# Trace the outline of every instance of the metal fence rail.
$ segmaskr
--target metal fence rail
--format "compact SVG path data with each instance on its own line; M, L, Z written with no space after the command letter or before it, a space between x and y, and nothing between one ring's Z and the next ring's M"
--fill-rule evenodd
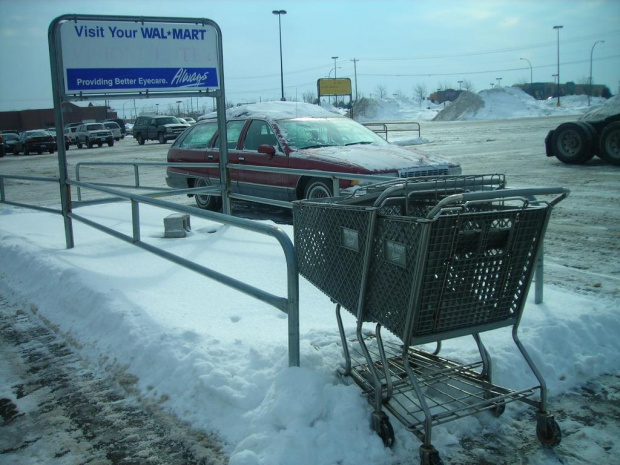
M390 131L395 132L417 132L419 138L421 134L420 124L416 122L387 122L385 123L363 123L364 127L365 126L377 134L382 135L385 140L388 141L388 136Z
M296 254L292 241L284 231L277 227L250 220L180 205L146 196L79 181L67 180L66 185L105 192L115 200L122 199L131 201L132 227L132 235L130 236L90 220L72 210L67 213L68 217L132 244L168 260L259 300L280 310L288 315L288 350L289 366L300 366L299 327L299 279ZM287 269L287 296L283 297L275 295L171 253L142 241L140 233L140 216L139 207L141 203L181 213L185 213L272 237L278 241L284 253ZM30 180L35 181L60 183L58 178L0 175L0 199L2 203L63 215L61 210L8 201L5 196L4 179Z

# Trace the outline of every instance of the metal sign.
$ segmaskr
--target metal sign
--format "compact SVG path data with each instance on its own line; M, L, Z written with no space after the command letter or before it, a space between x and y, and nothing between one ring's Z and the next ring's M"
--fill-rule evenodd
M158 18L134 19L125 21L98 19L78 19L58 23L62 56L61 70L65 95L107 94L138 92L155 93L159 92L219 90L221 65L219 61L220 38L217 26L207 20L176 20L169 18L167 23Z
M327 96L348 95L352 95L352 89L351 82L350 78L339 78L335 79L318 79L317 83L319 96Z

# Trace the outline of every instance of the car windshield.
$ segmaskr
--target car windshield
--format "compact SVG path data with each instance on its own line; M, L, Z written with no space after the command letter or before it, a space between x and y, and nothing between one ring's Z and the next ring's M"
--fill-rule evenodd
M370 144L387 145L386 141L367 128L352 120L345 118L297 118L276 121L282 134L291 148L302 149L332 146L343 146L363 144Z
M179 120L175 117L164 117L166 118L161 118L157 119L157 123L158 125L173 124L180 124Z
M88 131L99 130L104 130L105 128L102 123L97 123L95 124L89 124L86 126L86 130Z
M45 137L51 135L46 131L41 130L38 130L34 131L27 131L26 133L26 137Z

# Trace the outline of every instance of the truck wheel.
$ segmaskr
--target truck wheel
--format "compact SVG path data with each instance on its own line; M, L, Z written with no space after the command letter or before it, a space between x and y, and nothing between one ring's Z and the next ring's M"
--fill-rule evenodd
M142 135L140 134L138 134L137 139L138 144L140 145L144 145L145 141Z
M108 142L108 146L110 147L114 146L114 140L109 140Z
M592 148L592 137L590 132L583 123L568 122L560 125L554 132L552 140L552 147L557 158L564 163L571 164L581 164L591 159L594 155Z
M165 144L166 142L166 140L163 133L160 133L158 137L159 143L161 144Z
M620 165L620 122L615 122L604 128L601 134L600 141L600 156L611 164Z
M88 138L87 137L86 142L87 148L91 149L93 146L93 142Z

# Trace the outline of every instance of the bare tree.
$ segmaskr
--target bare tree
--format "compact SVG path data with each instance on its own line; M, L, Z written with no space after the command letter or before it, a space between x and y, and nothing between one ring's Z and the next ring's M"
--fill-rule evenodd
M418 100L420 107L421 103L425 100L427 92L427 88L425 84L417 84L414 88L414 98Z
M466 91L472 92L476 91L475 90L473 83L470 80L466 79L464 79L462 83L462 89Z
M394 94L394 96L397 100L398 99L402 100L407 98L404 92L402 92L399 88Z
M375 92L379 98L385 98L387 95L387 87L384 85L380 84L375 87Z
M316 97L314 92L312 91L307 91L309 92L304 92L302 95L303 101L306 103L313 103L316 101Z

